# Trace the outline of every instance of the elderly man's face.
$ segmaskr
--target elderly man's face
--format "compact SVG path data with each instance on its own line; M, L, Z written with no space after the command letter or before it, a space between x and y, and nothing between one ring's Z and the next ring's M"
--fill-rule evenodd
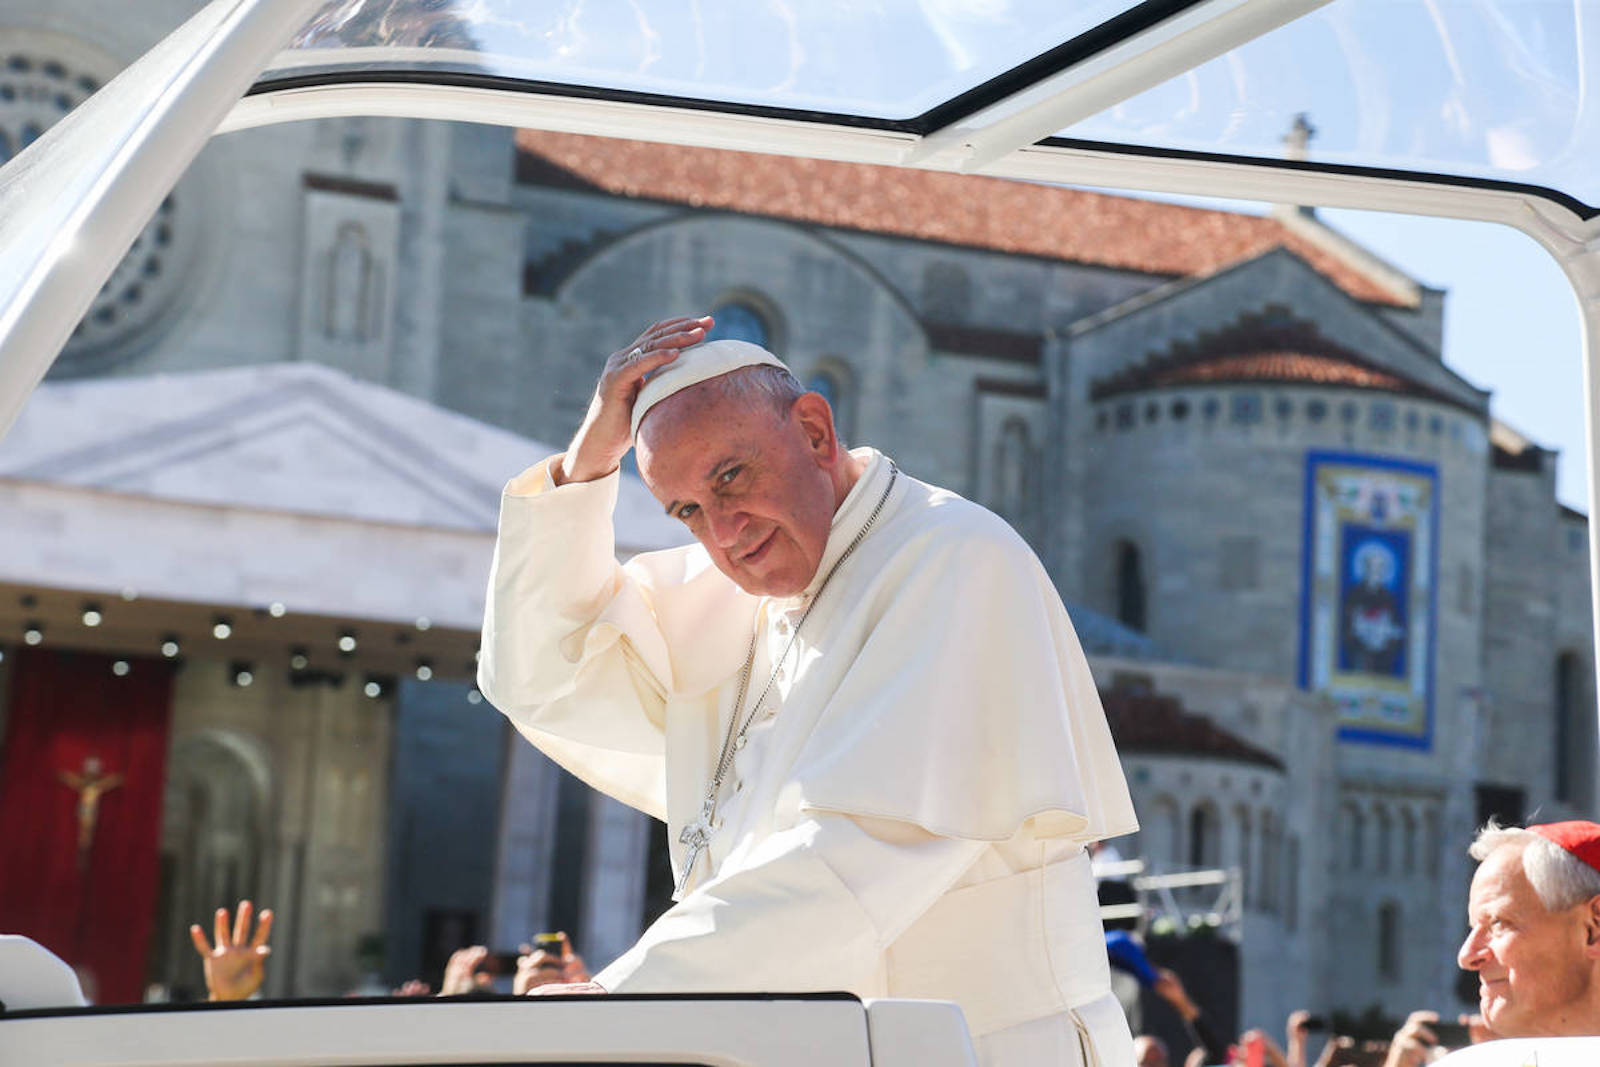
M1505 846L1492 853L1476 870L1469 896L1469 933L1457 956L1461 968L1478 972L1480 980L1480 1010L1490 1028L1501 1037L1570 1033L1575 1024L1580 1025L1595 981L1594 953L1590 943L1588 903L1554 913L1546 909L1523 871L1521 847Z
M715 565L745 591L759 595L788 596L804 590L820 564L837 502L830 472L840 454L827 404L818 394L805 394L784 417L765 402L724 398L717 389L698 385L671 396L650 410L641 425L636 447L641 477L669 514L683 521L708 552Z

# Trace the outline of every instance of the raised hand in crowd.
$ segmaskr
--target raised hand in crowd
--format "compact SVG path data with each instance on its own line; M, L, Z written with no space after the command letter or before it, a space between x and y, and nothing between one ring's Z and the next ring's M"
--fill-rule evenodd
M1193 1042L1203 1050L1206 1057L1205 1063L1221 1063L1227 1060L1227 1046L1214 1031L1198 1005L1189 995L1180 977L1173 971L1167 968L1157 968L1158 977L1152 987L1154 991L1169 1003L1180 1016Z
M1420 1010L1412 1012L1390 1042L1388 1053L1384 1061L1384 1067L1417 1067L1430 1061L1439 1043L1436 1033L1431 1027L1439 1021L1438 1013L1430 1010Z
M1163 967L1158 969L1158 977L1152 988L1159 995L1171 1005L1184 1020L1188 1021L1199 1014L1199 1008L1189 996L1181 979L1173 970Z
M199 924L190 925L190 933L194 946L203 963L204 975L210 1001L227 1001L247 999L258 991L264 981L264 960L271 950L267 943L273 920L272 909L263 909L252 937L251 932L253 905L246 899L238 904L236 919L230 923L229 909L217 908L214 917L214 945L208 942Z
M392 995L404 997L423 997L431 995L431 986L422 980L413 978L406 981L400 986L392 989Z
M512 991L517 995L563 993L603 993L607 991L590 981L590 975L582 958L572 950L570 940L564 932L559 937L558 948L533 947L527 944L522 945Z
M1247 1049L1253 1043L1259 1041L1262 1047L1264 1067L1289 1067L1285 1053L1269 1035L1258 1029L1250 1029L1239 1037L1238 1048Z
M492 975L484 968L490 957L488 949L481 944L455 950L447 961L438 996L458 996L486 990L492 985Z
M1288 1018L1286 1026L1286 1067L1308 1067L1307 1048L1310 1031L1311 1012L1302 1009L1291 1013Z

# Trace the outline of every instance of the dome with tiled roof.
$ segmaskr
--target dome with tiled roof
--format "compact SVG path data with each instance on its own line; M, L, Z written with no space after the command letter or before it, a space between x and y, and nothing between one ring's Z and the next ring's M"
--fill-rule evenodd
M1285 310L1275 308L1262 315L1245 316L1221 330L1202 334L1197 340L1177 342L1165 350L1094 383L1090 394L1095 401L1147 390L1180 386L1277 383L1301 386L1326 386L1382 391L1461 406L1457 400L1428 385L1384 367L1321 335L1314 324L1291 317Z

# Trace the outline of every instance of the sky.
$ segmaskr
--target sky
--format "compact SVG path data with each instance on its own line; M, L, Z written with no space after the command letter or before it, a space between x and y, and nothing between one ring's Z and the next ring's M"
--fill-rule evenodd
M1582 339L1577 299L1559 266L1535 241L1515 229L1497 224L1388 213L1324 208L1317 211L1318 218L1423 284L1445 290L1444 362L1474 385L1491 391L1491 415L1544 447L1558 450L1557 495L1560 502L1588 514L1587 461L1582 393ZM1266 213L1267 204L1194 197L1153 195L1149 198L1232 211Z
M1446 289L1445 362L1478 387L1492 389L1491 414L1543 446L1559 450L1557 492L1561 502L1588 513L1587 460L1582 393L1582 343L1577 300L1561 269L1541 247L1521 232L1502 225L1370 212L1324 209L1322 219L1425 284Z

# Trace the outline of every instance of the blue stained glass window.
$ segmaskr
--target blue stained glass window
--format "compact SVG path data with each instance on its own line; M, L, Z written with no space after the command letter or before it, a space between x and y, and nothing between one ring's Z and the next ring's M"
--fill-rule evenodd
M712 311L714 323L707 340L731 339L744 341L770 348L771 344L771 330L765 316L749 304L741 302L732 302L720 306Z

